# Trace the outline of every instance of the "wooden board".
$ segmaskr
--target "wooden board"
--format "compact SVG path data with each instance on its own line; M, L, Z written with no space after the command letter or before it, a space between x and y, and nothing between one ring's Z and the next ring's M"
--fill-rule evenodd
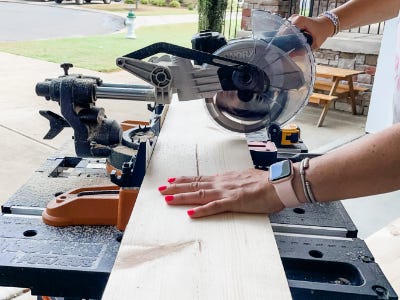
M328 91L330 91L332 87L333 83L333 82L324 81L318 80L316 80L314 84L314 89ZM339 84L336 89L335 92L337 94L348 93L350 89L348 85L344 84ZM365 88L357 86L353 86L354 91L357 92L364 92L368 90L368 88Z
M336 96L332 96L324 94L317 93L313 93L309 98L309 102L312 103L320 104L324 104L327 102L334 101L332 100L336 100L339 98Z
M211 121L205 110L203 101L199 100L184 103L174 102L170 107L132 215L123 239L117 259L104 294L103 299L256 299L291 299L290 293L270 224L268 216L264 214L247 214L227 213L201 219L191 220L186 213L187 207L167 205L156 188L161 185L165 185L167 178L183 175L214 174L230 170L239 170L252 167L250 156L243 136L222 130Z
M365 240L374 257L376 261L379 265L387 278L396 292L396 293L400 295L400 225L400 218L399 218L382 229L372 235Z
M333 67L322 65L316 65L316 72L317 76L326 77L339 77L346 78L344 77L365 73L365 72L360 70L346 69Z

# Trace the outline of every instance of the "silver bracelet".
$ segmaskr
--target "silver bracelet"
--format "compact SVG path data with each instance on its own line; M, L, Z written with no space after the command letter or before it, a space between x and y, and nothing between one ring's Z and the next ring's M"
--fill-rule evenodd
M305 175L305 170L309 168L309 160L311 160L307 157L301 161L300 168L300 174L303 190L306 200L310 203L317 203L317 202L312 191L310 182L306 180Z
M319 16L321 17L325 17L329 19L333 24L335 29L334 28L334 33L331 35L333 36L337 34L340 30L340 22L338 16L334 13L330 11L325 11Z

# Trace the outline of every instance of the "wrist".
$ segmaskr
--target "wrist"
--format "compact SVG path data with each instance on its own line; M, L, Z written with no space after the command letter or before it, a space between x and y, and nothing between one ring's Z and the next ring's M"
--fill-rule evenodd
M284 206L289 208L299 206L305 203L304 200L302 202L298 197L299 193L295 189L297 181L298 183L299 172L298 167L293 164L290 160L283 160L272 164L269 168L269 176L268 180L274 188L275 194L280 201Z
M329 35L332 36L333 36L337 34L340 30L340 22L338 16L334 13L330 11L326 11L317 17L320 19L325 20L325 24L330 24L326 26L328 27L329 26L331 34Z
M302 184L302 181L300 173L300 163L295 163L294 165L293 163L294 173L294 177L292 182L293 188L296 194L299 201L303 204L308 203L306 196L305 196Z
M271 213L279 212L285 208L286 208L284 204L282 202L278 194L277 193L275 188L273 184L268 184L267 190L268 200L268 207L267 211Z

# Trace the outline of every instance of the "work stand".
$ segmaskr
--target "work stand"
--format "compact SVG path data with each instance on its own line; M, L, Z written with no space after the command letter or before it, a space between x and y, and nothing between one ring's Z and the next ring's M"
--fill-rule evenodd
M80 226L54 227L43 224L41 215L48 202L61 193L82 186L105 185L110 184L103 159L73 157L71 144L67 144L58 154L48 158L26 183L2 206L2 214L0 218L0 286L29 287L33 295L44 295L58 297L52 299L100 299L104 290L115 260L123 233L112 226ZM270 216L272 226L293 299L399 299L375 261L365 242L357 237L357 229L341 203L336 202L313 205L309 204L298 208L286 209L281 212Z

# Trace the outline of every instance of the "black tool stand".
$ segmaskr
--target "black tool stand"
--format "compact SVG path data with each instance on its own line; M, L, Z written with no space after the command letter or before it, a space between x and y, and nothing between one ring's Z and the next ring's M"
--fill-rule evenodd
M73 157L72 145L68 144L58 154L51 157L34 173L30 180L15 193L2 207L3 213L0 217L0 286L17 286L31 288L32 294L52 296L58 299L100 299L112 268L117 254L122 236L121 232L110 226L73 226L62 228L48 226L43 223L40 216L47 204L55 195L78 187L104 184L109 186L109 181L104 168L105 161L101 159L84 159ZM294 299L395 299L398 298L373 258L365 243L357 237L357 230L340 202L326 204L308 205L299 208L287 209L277 214L271 215L272 226L292 294Z
M10 286L29 287L33 295L43 295L76 299L100 299L102 295L118 251L122 235L114 226L88 226L54 227L45 225L41 218L41 214L49 201L53 199L55 195L83 186L104 185L111 185L105 169L105 159L92 158L88 159L78 158L68 154L73 153L73 143L68 143L59 153L47 159L44 163L33 175L2 207L3 213L0 217L0 286Z
M288 208L279 213L271 215L270 218L280 254L291 292L294 299L398 299L396 294L378 266L364 241L357 238L357 230L340 201L314 205L308 204L301 207L292 209Z

